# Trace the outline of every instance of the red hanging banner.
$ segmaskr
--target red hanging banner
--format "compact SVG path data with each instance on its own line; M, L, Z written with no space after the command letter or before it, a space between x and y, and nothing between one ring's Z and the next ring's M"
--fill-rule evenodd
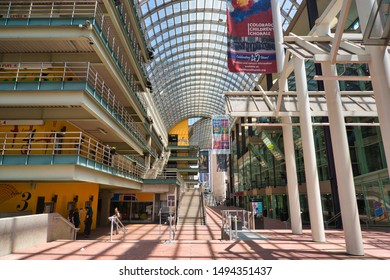
M271 0L227 0L227 28L228 50L228 68L230 72L238 72L258 74L265 73L276 73L277 69L273 21L272 17Z

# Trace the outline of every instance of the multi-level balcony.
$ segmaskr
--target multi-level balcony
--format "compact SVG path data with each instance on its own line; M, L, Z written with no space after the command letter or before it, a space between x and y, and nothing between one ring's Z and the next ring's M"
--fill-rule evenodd
M168 146L168 148L171 152L167 166L167 170L172 170L177 169L182 175L185 182L191 184L197 184L198 180L194 177L198 175L199 170L198 165L199 154L198 156L199 147L195 146Z
M140 83L136 78L135 74L143 71L139 61L141 57L139 50L133 49L137 44L132 42L133 36L126 37L126 41L120 40L120 34L115 30L113 21L106 15L102 11L97 1L84 1L80 2L74 1L32 2L19 2L9 1L0 3L0 12L3 16L0 20L0 26L15 27L19 27L28 26L30 31L26 33L23 29L23 38L37 38L40 27L47 27L44 34L53 34L60 40L68 40L71 46L75 40L86 40L89 45L99 44L98 48L105 47L108 54L100 54L111 56L106 62L110 62L123 77L132 94L134 101L142 112L145 113L145 104L138 92L142 90ZM73 51L89 51L92 49L87 50L79 44L74 44ZM77 32L73 29L69 29L65 30L59 27L77 27L82 32ZM45 44L48 48L50 42L46 41ZM55 50L59 52L66 50L60 49ZM138 69L134 69L134 64L138 66ZM42 51L49 52L49 48ZM34 47L33 43L30 47Z
M97 133L109 135L106 139L112 142L121 143L119 148L128 150L132 149L141 154L146 150L156 157L157 153L148 146L143 130L120 101L113 90L108 86L104 79L90 63L49 63L3 63L4 68L0 72L0 88L1 100L0 104L3 108L0 113L2 119L12 118L27 119L36 118L49 119L58 118L69 120L91 134ZM95 131L89 128L98 127ZM104 135L99 137L104 139Z
M16 171L21 180L25 179L32 180L36 179L60 181L77 179L83 181L90 181L105 184L108 180L119 185L129 186L129 180L136 182L141 183L145 172L145 166L133 159L116 153L108 146L83 133L77 132L38 132L34 131L32 132L20 132L0 133L0 165L4 167L1 170L1 178L5 180L13 180ZM43 164L46 168L34 169L34 166L42 166ZM104 174L117 177L116 179L105 177ZM95 171L100 172L101 176L95 176ZM86 168L90 171L86 173L84 168ZM28 170L22 167L29 166Z
M6 65L8 61L49 61L47 65L63 64L67 61L78 62L89 62L87 73L90 82L91 69L99 74L99 78L104 82L100 85L105 90L109 89L108 99L116 98L122 104L119 109L122 116L124 111L128 112L126 119L131 115L133 119L124 123L141 123L142 125L133 126L128 130L136 139L137 145L143 148L135 148L137 153L141 155L145 151L156 157L156 148L161 149L161 144L157 136L150 130L147 110L148 104L142 94L146 89L145 74L141 61L145 61L145 46L142 37L133 28L131 24L134 19L134 12L131 5L115 5L115 1L105 1L101 3L97 1L54 1L50 2L32 1L17 2L13 1L0 2L0 34L1 43L0 52L4 54L2 66ZM45 71L41 71L40 86L35 90L53 90L54 82L46 83ZM18 83L15 88L20 90L26 87L30 90L28 83ZM152 145L143 137L151 133ZM102 140L111 142L115 141L104 136L100 135ZM69 81L69 74L67 72L63 78L63 82ZM23 82L19 78L16 82ZM77 82L71 85L75 86Z

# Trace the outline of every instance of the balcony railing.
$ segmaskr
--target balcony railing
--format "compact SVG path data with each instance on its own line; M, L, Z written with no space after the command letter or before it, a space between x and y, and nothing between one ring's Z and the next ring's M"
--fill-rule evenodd
M134 27L132 23L131 24L130 16L126 10L125 6L122 2L120 5L116 5L116 8L119 14L119 17L122 22L124 29L126 32L130 41L131 39L130 44L134 53L138 60L138 62L139 68L143 70L143 71L145 75L145 69L143 64L141 64L142 58L142 53L136 39L135 33L134 29L138 27L141 31L141 26L139 22L138 16L135 10L133 12L136 17L136 20L138 24L138 26ZM130 6L131 4L132 9L134 9L134 5L135 4L130 1ZM144 39L143 43L146 47L146 43Z
M99 142L85 134L81 132L37 132L33 130L26 132L0 132L0 165L24 165L41 164L45 165L64 164L73 164L84 165L88 167L112 173L116 175L141 181L145 173L145 167L129 159L122 155L116 154L109 146Z
M147 141L145 136L138 125L125 108L119 101L112 90L106 84L103 77L88 62L54 63L47 62L39 63L16 63L11 62L7 63L2 63L4 69L0 71L0 83L11 85L8 88L5 84L2 89L11 89L15 90L19 88L20 83L28 83L29 90L34 87L38 90L48 89L53 90L74 89L75 87L71 84L86 83L88 86L83 85L91 95L123 125L138 141L145 149L150 150L146 145Z
M26 19L26 24L28 24L35 19L40 19L47 18L51 19L66 18L93 18L96 16L98 8L98 1L51 1L53 2L45 1L3 1L0 4L0 13L6 24L9 19Z
M20 2L12 1L0 2L0 14L3 18L0 18L0 25L15 25L20 26L27 25L38 26L49 25L79 25L85 23L88 19L92 25L97 28L99 36L100 35L113 58L116 60L118 68L126 80L142 110L146 113L146 102L138 92L142 90L135 76L130 70L131 63L126 56L122 46L118 44L119 40L115 37L115 29L111 26L109 18L101 10L97 1L54 1L50 2L32 1ZM142 57L139 51L133 50L136 60L141 61ZM141 65L140 70L145 74L144 70ZM135 40L134 36L129 39Z

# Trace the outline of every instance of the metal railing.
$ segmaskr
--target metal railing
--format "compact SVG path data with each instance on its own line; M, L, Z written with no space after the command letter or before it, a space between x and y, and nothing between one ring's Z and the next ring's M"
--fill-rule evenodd
M330 224L335 222L341 218L341 212L339 212L328 220L323 222L325 223L325 228L328 229L329 225Z
M14 18L17 19L48 18L57 18L65 16L75 18L83 18L87 17L91 18L95 17L98 9L98 1L54 1L50 2L36 1L3 1L0 4L0 14L3 15L3 18L10 19Z
M116 8L119 14L119 17L122 22L125 31L126 31L127 35L130 40L130 44L132 48L134 54L137 58L137 62L140 69L144 72L144 76L146 76L145 73L145 68L143 64L141 64L142 58L142 53L136 38L133 24L131 23L130 16L123 3L120 3L122 4L116 6ZM134 9L133 14L135 15L138 25L136 29L142 30L140 25L139 22L138 15ZM134 8L134 4L130 1L129 1L131 8ZM142 43L146 46L146 43L144 39Z
M118 231L123 231L123 241L125 238L127 230L125 226L122 223L119 218L115 215L113 215L108 218L111 223L110 237L110 241L112 241L112 237L115 231L117 235L120 232Z
M53 2L30 1L23 2L9 1L0 3L0 15L4 15L0 19L1 25L7 25L16 20L25 20L25 25L34 25L36 20L44 21L46 18L49 26L54 24L58 19L59 25L65 25L64 20L69 19L69 25L79 25L82 19L89 20L91 25L97 27L99 35L103 40L110 53L117 62L118 68L126 80L136 99L143 111L146 112L146 103L138 92L142 90L141 86L137 82L135 76L131 71L131 62L127 57L120 44L114 29L108 16L100 9L98 1L51 1ZM136 51L138 47L134 49L134 54L141 71L146 76L144 68L140 64L142 57L140 51ZM134 34L130 39L136 40ZM135 42L129 45L134 48Z
M88 86L86 89L90 89L89 93L125 127L138 141L145 149L149 150L155 158L158 153L146 145L147 141L139 126L126 109L119 101L114 93L105 82L104 79L89 62L63 62L59 63L43 62L39 63L33 62L29 63L11 62L2 63L5 70L0 71L0 82L14 83L13 89L17 89L18 83L25 82L36 82L37 89L41 90L44 82L58 82L61 89L67 89L66 84L81 82L86 82Z
M207 218L205 202L205 197L203 188L201 188L200 191L201 193L200 198L200 202L202 213L203 218L202 216L203 225L206 225L207 223Z
M82 164L102 170L114 171L115 175L128 177L140 180L143 178L145 171L144 167L130 160L124 156L117 154L112 154L111 148L80 132L42 132L31 131L27 132L0 132L0 165L7 164L5 160L7 156L12 157L23 156L24 162L18 163L28 165L32 157L41 157L49 160L44 161L45 164L53 165L56 164L55 157L77 156L75 164Z
M181 176L179 171L176 170L178 169L173 168L171 169L165 169L157 175L157 178L160 179L176 179L180 177Z
M250 226L251 224L250 219L252 212L244 210L222 210L221 213L222 224L221 233L221 239L225 239L227 233L229 240L236 239L238 239L238 223L242 223L242 227L246 228L247 230L251 230Z
M73 223L70 222L62 216L60 214L56 213L55 214L53 218L54 220L58 220L62 222L68 226L73 232L73 240L77 240L77 235L80 228L76 228Z

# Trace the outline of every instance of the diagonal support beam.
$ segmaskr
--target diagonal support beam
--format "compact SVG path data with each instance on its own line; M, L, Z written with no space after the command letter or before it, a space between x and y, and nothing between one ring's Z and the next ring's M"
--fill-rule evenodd
M257 83L254 81L256 86L261 92L265 102L266 102L266 103L268 107L271 111L275 111L275 108L271 101L269 99L266 93L262 87Z
M286 88L288 75L293 71L293 65L289 60L291 54L290 50L287 50L284 61L284 66L281 75L279 82L280 88L279 86L279 91L277 101L275 112L275 116L278 117L280 112L281 104L283 96L283 92L285 88Z
M344 29L352 1L350 0L344 0L342 3L342 7L340 12L339 21L337 25L336 32L334 37L332 41L332 46L330 54L332 64L335 64L336 60L336 56L337 56L341 41Z

